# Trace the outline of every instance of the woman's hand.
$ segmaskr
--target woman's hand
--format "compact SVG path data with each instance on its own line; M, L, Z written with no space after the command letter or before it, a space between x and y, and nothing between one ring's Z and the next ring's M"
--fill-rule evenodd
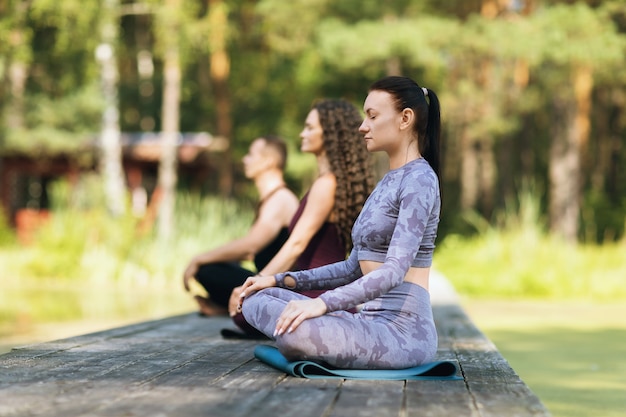
M190 261L190 262L186 268L184 273L183 280L184 287L187 292L191 291L190 290L190 283L191 279L195 279L195 276L198 271L199 267L199 265L195 259L195 258Z
M274 287L276 286L276 278L272 275L267 275L263 276L259 275L255 275L245 280L242 286L236 288L242 288L239 294L239 298L237 306L237 313L241 313L241 306L246 295L259 291L265 288Z
M321 316L325 314L327 310L326 304L320 298L313 298L315 299L303 300L298 300L290 301L286 306L278 320L274 333L274 336L281 335L285 332L290 333L296 329L303 321L307 319Z
M241 306L247 294L251 294L257 291L267 288L271 287L276 286L276 280L274 275L262 276L257 275L250 277L245 281L241 287L241 291L239 295L238 305L236 311L241 313Z
M276 286L276 280L274 275L270 275L266 276L255 275L248 278L246 280L241 287L242 291L240 295L241 298L245 298L246 294L250 294L257 291L267 288L271 287Z

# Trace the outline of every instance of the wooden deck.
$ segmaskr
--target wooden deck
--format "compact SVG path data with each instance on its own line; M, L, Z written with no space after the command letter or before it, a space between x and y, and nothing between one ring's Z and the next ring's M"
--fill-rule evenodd
M458 359L464 381L391 381L313 380L290 377L254 359L253 350L257 344L270 342L230 340L220 337L220 329L232 326L228 318L202 318L194 313L41 344L22 347L0 356L0 416L143 416L158 417L225 416L295 416L299 417L356 416L499 416L549 416L549 412L515 373L489 340L474 326L456 302L444 299L434 301L434 310L440 338L439 359Z

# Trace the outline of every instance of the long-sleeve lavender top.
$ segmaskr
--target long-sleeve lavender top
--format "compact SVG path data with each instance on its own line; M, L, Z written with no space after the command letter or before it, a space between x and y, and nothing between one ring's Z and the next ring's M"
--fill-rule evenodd
M284 276L292 276L296 282L295 290L330 289L319 297L325 302L328 312L349 309L361 303L377 298L402 283L409 267L431 267L439 219L441 202L438 178L426 160L422 158L410 162L401 167L386 173L367 200L352 229L353 248L347 260L313 269L276 274L277 286L285 287ZM383 263L380 267L363 276L358 261L374 261Z

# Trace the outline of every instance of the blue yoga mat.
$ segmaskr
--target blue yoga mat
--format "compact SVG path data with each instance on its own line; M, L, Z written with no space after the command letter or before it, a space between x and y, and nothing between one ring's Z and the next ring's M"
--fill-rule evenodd
M275 347L267 345L258 345L255 349L254 354L256 358L265 363L292 376L314 379L319 378L330 378L376 380L460 380L464 378L457 376L458 370L457 362L452 361L438 361L410 368L391 370L380 369L376 370L354 369L339 369L311 361L301 360L290 362Z

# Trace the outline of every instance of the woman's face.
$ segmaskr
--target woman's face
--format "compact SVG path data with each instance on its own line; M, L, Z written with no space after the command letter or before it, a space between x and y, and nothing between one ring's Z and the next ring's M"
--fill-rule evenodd
M251 179L255 178L261 173L269 169L272 164L271 159L266 151L266 144L264 139L258 138L252 142L247 153L243 158L244 173L247 179Z
M308 114L306 118L304 128L300 134L301 142L301 151L315 154L316 155L322 154L324 150L323 129L320 123L319 114L317 110L313 109Z
M399 144L400 123L402 118L401 113L397 111L394 105L392 97L388 92L375 90L369 93L364 103L365 118L359 128L359 132L363 134L368 151L372 152L379 151L393 152Z

